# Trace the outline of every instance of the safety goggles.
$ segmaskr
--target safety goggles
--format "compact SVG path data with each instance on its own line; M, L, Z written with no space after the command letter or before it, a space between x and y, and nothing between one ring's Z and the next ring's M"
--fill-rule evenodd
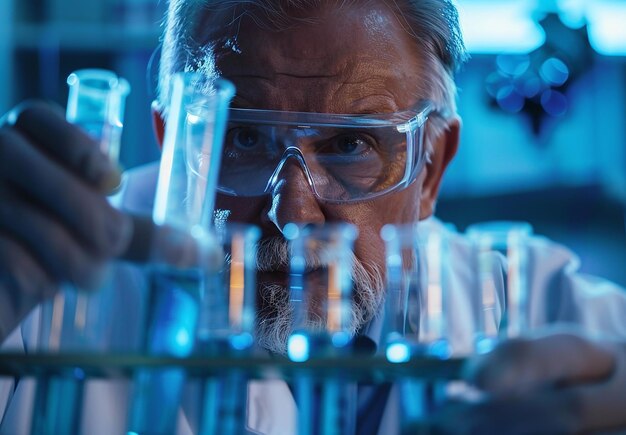
M218 183L218 191L227 195L247 197L268 194L277 181L284 166L291 159L298 163L314 194L321 200L329 202L351 202L367 200L407 186L414 180L424 164L425 157L424 142L424 125L433 108L429 102L421 102L412 109L395 113L379 115L352 115L246 109L230 109Z

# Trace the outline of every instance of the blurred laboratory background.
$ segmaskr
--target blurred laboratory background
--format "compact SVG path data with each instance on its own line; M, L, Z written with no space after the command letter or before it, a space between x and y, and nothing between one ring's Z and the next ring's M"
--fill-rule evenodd
M531 221L536 231L565 244L581 256L583 270L626 285L626 239L624 219L626 196L626 0L457 0L470 61L458 75L460 112L463 118L462 144L443 184L437 215L463 229L470 223L495 219ZM148 65L158 43L166 0L0 0L0 99L0 113L26 98L43 98L64 105L67 98L66 76L73 70L92 67L112 69L131 82L120 161L127 169L159 158L159 150L152 134L150 107L154 92Z

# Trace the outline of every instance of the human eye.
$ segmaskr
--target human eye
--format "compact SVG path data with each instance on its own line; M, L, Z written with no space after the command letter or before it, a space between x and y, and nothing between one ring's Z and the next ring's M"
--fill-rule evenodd
M230 128L227 133L227 143L237 150L244 152L254 150L264 145L264 135L257 128L239 126Z
M271 132L262 127L245 125L230 125L226 133L226 138L223 150L223 159L233 162L240 162L244 160L252 161L253 160L273 158L278 151L277 146L272 139Z
M317 151L319 153L329 155L349 157L356 157L366 155L377 148L377 142L375 138L369 134L359 133L348 133L334 136L325 142Z

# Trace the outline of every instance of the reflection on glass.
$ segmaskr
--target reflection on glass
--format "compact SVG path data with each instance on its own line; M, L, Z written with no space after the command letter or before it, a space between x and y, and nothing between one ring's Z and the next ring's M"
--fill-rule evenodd
M452 306L449 277L450 266L448 236L455 229L445 226L425 231L420 230L419 223L408 225L387 225L382 229L381 234L386 246L387 284L387 293L385 319L386 343L391 344L396 343L399 337L415 351L442 358L450 358L452 351L450 335L450 310Z
M256 249L260 231L257 227L240 224L227 224L215 230L216 235L223 249L226 260L223 269L209 277L200 297L200 317L198 326L196 354L214 357L222 357L226 355L244 357L251 356L255 324L256 298ZM232 369L200 381L202 411L199 421L199 433L203 435L237 435L244 431L246 423L247 378L243 371Z
M292 333L288 341L287 352L290 359L300 363L311 358L349 352L349 343L355 332L352 318L353 306L353 293L352 270L354 262L353 245L357 235L356 228L348 224L333 224L301 227L294 224L287 224L283 232L290 243L291 251L290 274L290 302L293 316ZM294 382L296 401L298 405L298 434L321 433L355 433L355 408L353 386L345 381L340 373L330 374L320 384L315 382L306 371L301 371Z
M291 250L290 279L290 299L293 315L293 331L312 336L325 336L332 345L339 348L347 344L353 334L352 309L352 278L353 256L352 247L357 233L354 226L347 224L332 224L321 226L298 227L294 224L287 224L284 233L290 242Z
M170 225L188 231L195 226L205 229L212 226L216 186L222 152L224 134L229 103L234 94L234 85L223 79L210 79L199 73L179 73L174 75L171 96L171 102L168 108L165 134L153 215L155 222Z
M42 304L40 330L40 351L54 352L65 351L108 351L114 340L111 326L112 306L119 295L105 283L102 290L91 294L78 292L72 285L65 285L50 303ZM114 162L118 160L123 123L125 100L130 90L128 82L111 71L96 69L74 71L68 78L69 93L66 116L67 120L81 128L99 143L100 150ZM75 433L80 425L82 398L84 385L82 373L78 370L73 377L46 379L39 379L32 423L34 433Z
M453 353L450 322L452 302L451 284L449 277L450 259L448 237L455 229L444 226L430 227L425 232L420 224L386 225L381 231L381 236L385 242L386 250L387 294L382 342L384 353L388 361L395 363L404 363L412 358L429 357L444 359L450 358ZM425 422L431 408L445 399L447 382L430 382L407 377L398 382L401 400L400 419L403 428L415 427Z
M152 219L158 224L171 226L192 236L197 243L198 255L190 264L175 266L168 264L154 264L146 271L151 288L144 352L153 355L164 354L185 357L190 356L196 346L196 335L199 325L205 328L202 333L212 332L206 314L213 301L225 309L222 288L214 285L220 278L210 270L206 258L221 240L212 230L215 193L228 106L234 93L234 86L226 80L215 79L196 73L177 73L172 78L171 99L167 112L166 128ZM135 374L133 395L129 418L129 431L140 433L173 433L185 378L183 370L174 368L161 370L143 370Z
M478 271L478 293L481 297L480 306L481 306L478 331L477 352L484 352L491 348L496 337L518 337L528 330L528 283L527 278L528 242L532 234L532 227L526 222L487 222L470 226L467 230L468 237L472 243L476 254ZM502 275L505 281L500 283Z
M111 71L96 69L86 69L73 72L68 76L67 83L69 87L69 92L66 116L68 121L79 126L100 143L101 151L110 157L114 162L118 161L123 124L125 101L130 89L128 82Z

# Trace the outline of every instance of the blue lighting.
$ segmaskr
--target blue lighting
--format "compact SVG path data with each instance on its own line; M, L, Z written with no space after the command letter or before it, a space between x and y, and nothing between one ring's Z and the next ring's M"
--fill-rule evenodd
M452 355L452 349L448 340L438 340L430 344L428 350L428 354L432 356L436 357L440 359L449 359Z
M498 72L492 72L486 79L486 88L488 93L494 98L498 95L497 94L501 87L505 85L509 81L503 75Z
M251 334L247 333L242 333L234 335L230 338L230 342L232 347L237 350L243 350L249 348L253 342L253 338Z
M475 350L477 354L485 354L491 352L494 348L498 341L494 338L486 337L479 337L475 343Z
M509 76L516 77L523 75L530 67L530 57L527 55L499 55L496 59L496 63L500 71Z
M74 368L73 373L75 378L79 380L83 380L85 378L85 374L83 370L77 367L78 368Z
M556 117L561 116L565 114L567 110L568 104L567 98L560 92L553 90L547 90L542 93L541 98L541 104L545 111L552 116Z
M337 348L341 348L345 346L349 343L350 339L350 335L344 332L338 332L333 334L332 335L331 340L333 345Z
M294 255L291 260L291 267L293 271L299 273L303 273L304 270L306 266L306 261L304 257L300 255Z
M587 19L589 23L588 28L590 44L598 53L610 56L619 55L623 56L626 55L626 21L626 2L613 0L594 0L587 2Z
M539 72L542 78L549 84L556 87L563 85L569 77L569 69L566 64L559 59L552 57L543 62L540 68Z
M492 0L477 0L469 2L458 2L459 16L466 46L469 52L476 53L528 53L543 45L545 38L543 30L534 20L532 15L536 5L536 1L521 0L513 2L496 2Z
M408 345L404 343L393 343L387 346L386 352L386 356L387 360L393 363L403 363L409 361L410 357L410 350Z
M288 240L292 240L296 239L299 235L300 231L297 225L293 223L287 223L283 228L282 232L283 232L284 237Z
M513 85L509 85L504 87L499 90L496 97L498 105L504 110L511 113L516 113L522 110L525 100L523 96L517 91Z
M189 332L185 329L180 329L176 334L175 338L175 342L178 347L186 347L189 345L191 337L190 336Z
M541 80L535 75L533 75L524 81L521 87L522 92L526 98L532 98L536 96L542 90L543 84Z
M303 362L309 359L309 354L310 350L308 337L302 334L294 334L289 337L287 345L287 350L288 356L292 361L297 362Z
M528 53L540 47L545 41L545 33L535 21L534 13L538 11L549 12L558 12L562 22L572 28L581 28L586 22L588 26L590 44L600 54L612 56L626 54L626 2L615 0L558 0L554 6L538 8L536 0L521 0L506 2L497 2L493 0L458 1L459 16L468 52L489 54L502 53Z

